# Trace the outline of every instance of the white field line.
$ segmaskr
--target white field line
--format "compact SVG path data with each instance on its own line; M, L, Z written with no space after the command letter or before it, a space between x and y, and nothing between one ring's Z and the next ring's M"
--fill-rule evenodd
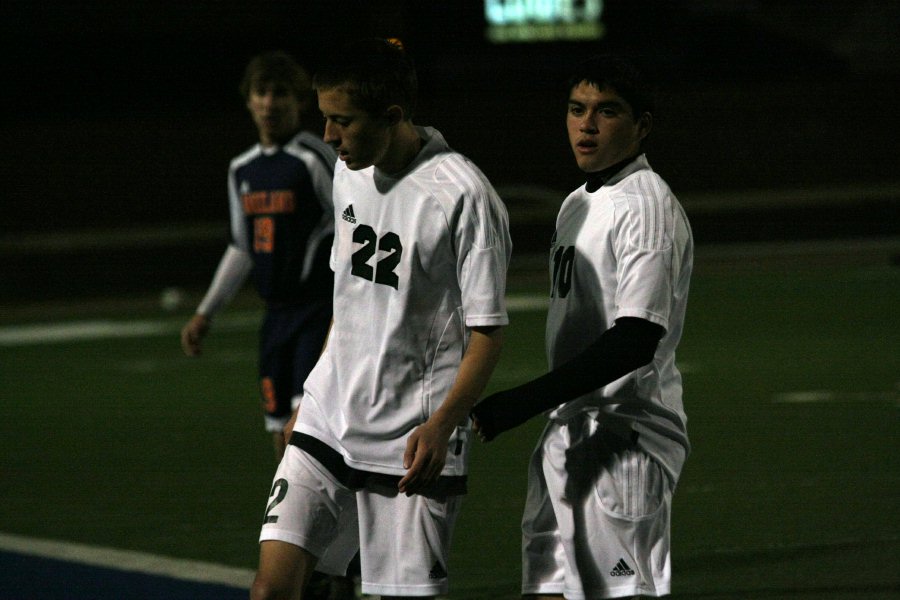
M19 346L62 343L115 338L125 338L176 335L184 324L182 320L165 319L167 320L142 320L132 321L98 320L6 326L0 328L0 346ZM225 316L215 324L218 330L236 331L252 329L259 326L259 314L254 312L243 312Z
M894 391L866 392L842 392L827 390L819 390L801 391L778 394L773 397L772 402L778 404L808 404L831 403L861 403L865 402L886 403L893 403L900 407L900 388Z
M679 555L688 560L716 557L736 557L760 554L794 552L801 550L807 550L811 553L823 550L830 551L859 546L873 547L879 544L894 544L900 541L900 536L889 534L864 538L851 538L847 537L833 540L814 543L774 543L753 547L733 546L705 549L699 552L692 552Z
M130 551L99 547L82 544L34 538L11 534L0 533L0 550L106 568L156 575L197 582L225 585L246 589L250 587L255 573L251 570L198 561L165 557L142 552Z
M101 339L143 337L177 335L185 321L168 318L156 320L121 321L111 320L95 320L58 323L46 323L0 327L0 347L7 347L87 341ZM246 331L258 328L261 315L256 311L245 311L222 315L216 322L216 329L222 331ZM518 312L545 309L549 300L544 295L515 295L507 298L507 307L510 312Z
M524 312L545 309L549 306L549 297L541 294L533 294L529 295L515 295L507 297L507 310L511 312Z

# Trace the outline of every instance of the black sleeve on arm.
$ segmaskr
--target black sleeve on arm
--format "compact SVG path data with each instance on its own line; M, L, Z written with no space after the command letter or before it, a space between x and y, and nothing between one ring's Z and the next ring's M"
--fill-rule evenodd
M493 394L476 405L471 413L478 421L481 433L487 441L502 432L522 424L532 417L601 387L651 362L659 342L666 331L663 327L641 318L625 317L616 320L615 325L606 331L592 344L571 360L542 376L523 385Z

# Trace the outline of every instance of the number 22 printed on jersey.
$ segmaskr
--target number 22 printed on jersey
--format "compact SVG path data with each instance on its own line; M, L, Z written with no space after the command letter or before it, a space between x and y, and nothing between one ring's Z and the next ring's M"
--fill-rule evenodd
M386 285L398 290L399 278L394 271L400 262L402 254L402 244L398 234L389 231L380 237L370 225L360 224L353 230L353 242L363 245L352 254L352 263L351 274L376 283ZM375 254L377 250L388 253L387 255L377 261L374 268L367 262Z

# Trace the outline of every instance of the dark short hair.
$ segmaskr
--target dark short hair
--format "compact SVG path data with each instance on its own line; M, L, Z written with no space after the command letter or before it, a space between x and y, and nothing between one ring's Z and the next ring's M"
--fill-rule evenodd
M646 113L653 113L655 109L654 96L653 91L644 76L635 64L625 57L612 54L601 54L589 58L580 63L571 74L568 80L567 92L569 93L582 82L586 82L602 90L608 88L614 91L626 101L631 106L635 119Z
M297 99L305 99L311 92L311 80L309 74L294 58L284 51L270 51L255 56L249 61L238 89L245 100L249 99L250 93L253 89L266 84L278 84L286 86Z
M411 118L417 104L418 84L414 64L399 41L376 38L370 38L351 43L342 50L334 53L331 60L316 72L313 83L314 90L325 90L346 86L356 106L373 115L380 115L392 105L399 105L403 110L406 119Z

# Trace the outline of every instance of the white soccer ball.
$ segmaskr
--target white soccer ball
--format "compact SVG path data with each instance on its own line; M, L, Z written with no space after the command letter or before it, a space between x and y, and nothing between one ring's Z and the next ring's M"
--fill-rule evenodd
M167 312L173 312L179 308L180 308L184 301L184 293L179 287L166 287L161 293L159 301L162 309Z

